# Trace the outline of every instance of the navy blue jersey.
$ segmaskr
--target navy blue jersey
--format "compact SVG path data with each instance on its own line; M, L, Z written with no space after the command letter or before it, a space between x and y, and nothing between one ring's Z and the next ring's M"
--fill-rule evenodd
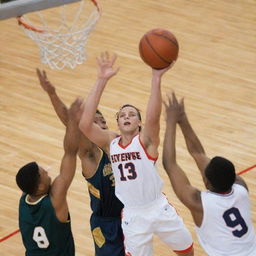
M93 212L96 216L105 217L121 217L121 212L123 205L115 195L115 182L110 162L108 157L106 153L102 151L101 159L98 167L93 177L87 179L89 192L91 201L91 208Z
M29 195L23 194L21 197L19 207L19 225L24 245L26 249L26 256L75 256L75 250L73 237L71 229L71 224L70 219L65 223L60 222L57 218L49 196L49 195L44 196L40 198L37 202L28 202L27 197Z
M87 179L89 192L91 201L91 208L93 212L90 221L91 230L94 241L95 251L95 256L125 256L125 253L123 239L123 234L121 226L121 213L123 205L115 195L115 183L110 161L106 153L101 150L101 159L96 172L93 177Z

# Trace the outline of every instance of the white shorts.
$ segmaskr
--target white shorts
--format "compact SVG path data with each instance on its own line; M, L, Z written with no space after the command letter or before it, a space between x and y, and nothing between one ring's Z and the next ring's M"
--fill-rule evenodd
M152 243L153 235L155 234L175 252L188 252L193 246L193 241L190 233L184 224L182 219L177 213L173 206L169 204L165 196L164 195L147 206L132 208L123 208L122 225L124 236L125 251L127 255L136 256L151 256L153 252Z

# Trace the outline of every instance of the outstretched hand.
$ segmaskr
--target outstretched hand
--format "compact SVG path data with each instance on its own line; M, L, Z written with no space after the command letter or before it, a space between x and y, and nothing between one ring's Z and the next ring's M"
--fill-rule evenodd
M181 121L182 117L185 115L184 102L184 98L182 98L178 103L178 101L174 92L172 92L171 96L169 95L167 95L167 100L164 104L166 111L166 122L173 122L177 123Z
M113 66L116 60L117 56L115 53L110 59L109 53L106 51L107 52L102 52L100 57L97 58L98 66L98 77L101 78L105 79L109 79L113 76L117 74L119 70L119 68L115 68L114 70Z
M55 88L48 79L47 76L46 72L44 71L45 70L41 71L37 68L36 70L38 78L39 78L40 84L43 89L49 94L55 93Z

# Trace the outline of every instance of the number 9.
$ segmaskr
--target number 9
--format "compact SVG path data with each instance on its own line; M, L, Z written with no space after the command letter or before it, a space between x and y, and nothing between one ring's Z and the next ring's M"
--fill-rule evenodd
M240 238L241 237L248 232L248 228L243 218L240 213L240 211L236 208L234 207L224 212L223 217L227 226L233 228L237 226L240 226L240 228L238 228L233 231L232 230L233 235Z

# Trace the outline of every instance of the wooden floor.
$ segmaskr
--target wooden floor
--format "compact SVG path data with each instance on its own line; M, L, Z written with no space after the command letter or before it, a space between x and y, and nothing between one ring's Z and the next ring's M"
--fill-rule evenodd
M126 1L108 0L102 1L103 15L96 28L89 38L87 46L88 60L73 70L67 69L62 71L50 70L47 66L40 64L37 46L27 38L17 24L15 19L0 21L0 87L1 91L0 102L0 152L1 158L0 187L1 202L0 223L0 237L3 238L18 229L18 203L20 192L15 183L15 175L19 167L33 160L38 161L42 166L49 167L53 178L57 174L63 151L62 146L64 128L57 118L46 95L40 87L35 72L36 67L43 68L47 71L49 78L55 85L59 94L68 105L78 96L86 96L96 77L97 72L96 59L100 52L107 50L118 54L117 66L121 67L118 75L112 79L103 95L100 108L105 116L111 129L117 129L114 116L120 104L130 103L139 107L144 115L149 93L151 70L141 60L138 53L138 43L142 35L148 30L158 27L169 29L176 35L180 46L180 52L177 64L164 76L162 89L164 95L172 90L176 91L178 97L184 96L187 112L193 125L210 157L217 155L225 156L233 161L238 172L256 164L256 35L256 6L254 0L225 1L221 0L206 1L200 0L164 0L160 1L148 0L130 0ZM69 193L69 201L74 235L76 243L77 255L93 256L93 245L89 227L90 209L86 183L81 174L80 163ZM185 221L195 240L195 255L205 255L197 242L190 214L175 196L159 160L159 172L165 183L164 191ZM204 189L198 170L186 150L184 141L179 130L177 141L178 160L194 185ZM24 255L24 250L19 232L0 243L1 256ZM248 184L251 195L253 220L256 225L256 167L242 175ZM157 237L154 242L155 255L162 256L174 255ZM161 139L164 133L164 112L161 124ZM162 139L161 141L160 152L162 151Z

